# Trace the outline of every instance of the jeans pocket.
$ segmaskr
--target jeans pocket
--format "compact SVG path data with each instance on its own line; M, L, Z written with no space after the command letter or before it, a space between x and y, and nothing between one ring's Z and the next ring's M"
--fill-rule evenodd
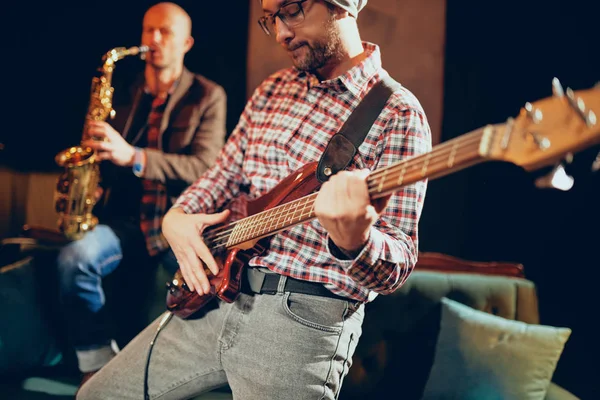
M295 293L285 293L282 300L282 306L287 315L297 322L305 326L322 331L334 333L339 333L342 329L344 321L344 316L348 306L346 301L342 300L310 295Z

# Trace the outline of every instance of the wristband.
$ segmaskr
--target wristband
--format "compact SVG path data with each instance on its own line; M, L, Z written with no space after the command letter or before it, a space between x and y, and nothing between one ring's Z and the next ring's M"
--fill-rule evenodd
M132 168L134 175L139 176L137 177L142 177L145 165L145 155L142 149L137 147L135 147L134 162Z

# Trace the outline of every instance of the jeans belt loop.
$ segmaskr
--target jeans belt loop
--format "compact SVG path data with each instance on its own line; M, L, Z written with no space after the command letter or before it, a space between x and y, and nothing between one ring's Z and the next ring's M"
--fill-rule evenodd
M277 289L277 294L282 294L284 293L287 280L287 276L283 275L280 275L280 276Z

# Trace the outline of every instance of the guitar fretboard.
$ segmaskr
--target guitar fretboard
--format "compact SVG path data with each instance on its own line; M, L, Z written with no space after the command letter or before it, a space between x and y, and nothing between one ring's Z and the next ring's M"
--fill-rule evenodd
M368 189L371 199L377 199L388 195L403 187L427 178L432 179L446 175L484 160L483 154L490 138L486 128L481 128L475 131L434 147L431 152L414 157L375 171L367 179ZM212 248L225 247L230 248L251 240L256 240L269 236L293 226L315 218L314 209L314 202L318 193L314 193L239 220L228 225L214 230L207 230L204 235L205 242Z

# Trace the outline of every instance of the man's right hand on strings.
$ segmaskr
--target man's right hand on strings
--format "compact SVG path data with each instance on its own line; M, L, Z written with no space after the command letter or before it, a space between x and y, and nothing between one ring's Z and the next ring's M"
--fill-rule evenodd
M201 295L210 293L210 283L204 269L204 264L216 276L219 271L220 267L205 244L202 239L202 233L206 227L223 222L228 218L229 214L228 210L215 214L187 214L180 208L173 208L163 217L162 228L163 234L169 243L176 257L181 271L187 285L191 291L195 291Z

